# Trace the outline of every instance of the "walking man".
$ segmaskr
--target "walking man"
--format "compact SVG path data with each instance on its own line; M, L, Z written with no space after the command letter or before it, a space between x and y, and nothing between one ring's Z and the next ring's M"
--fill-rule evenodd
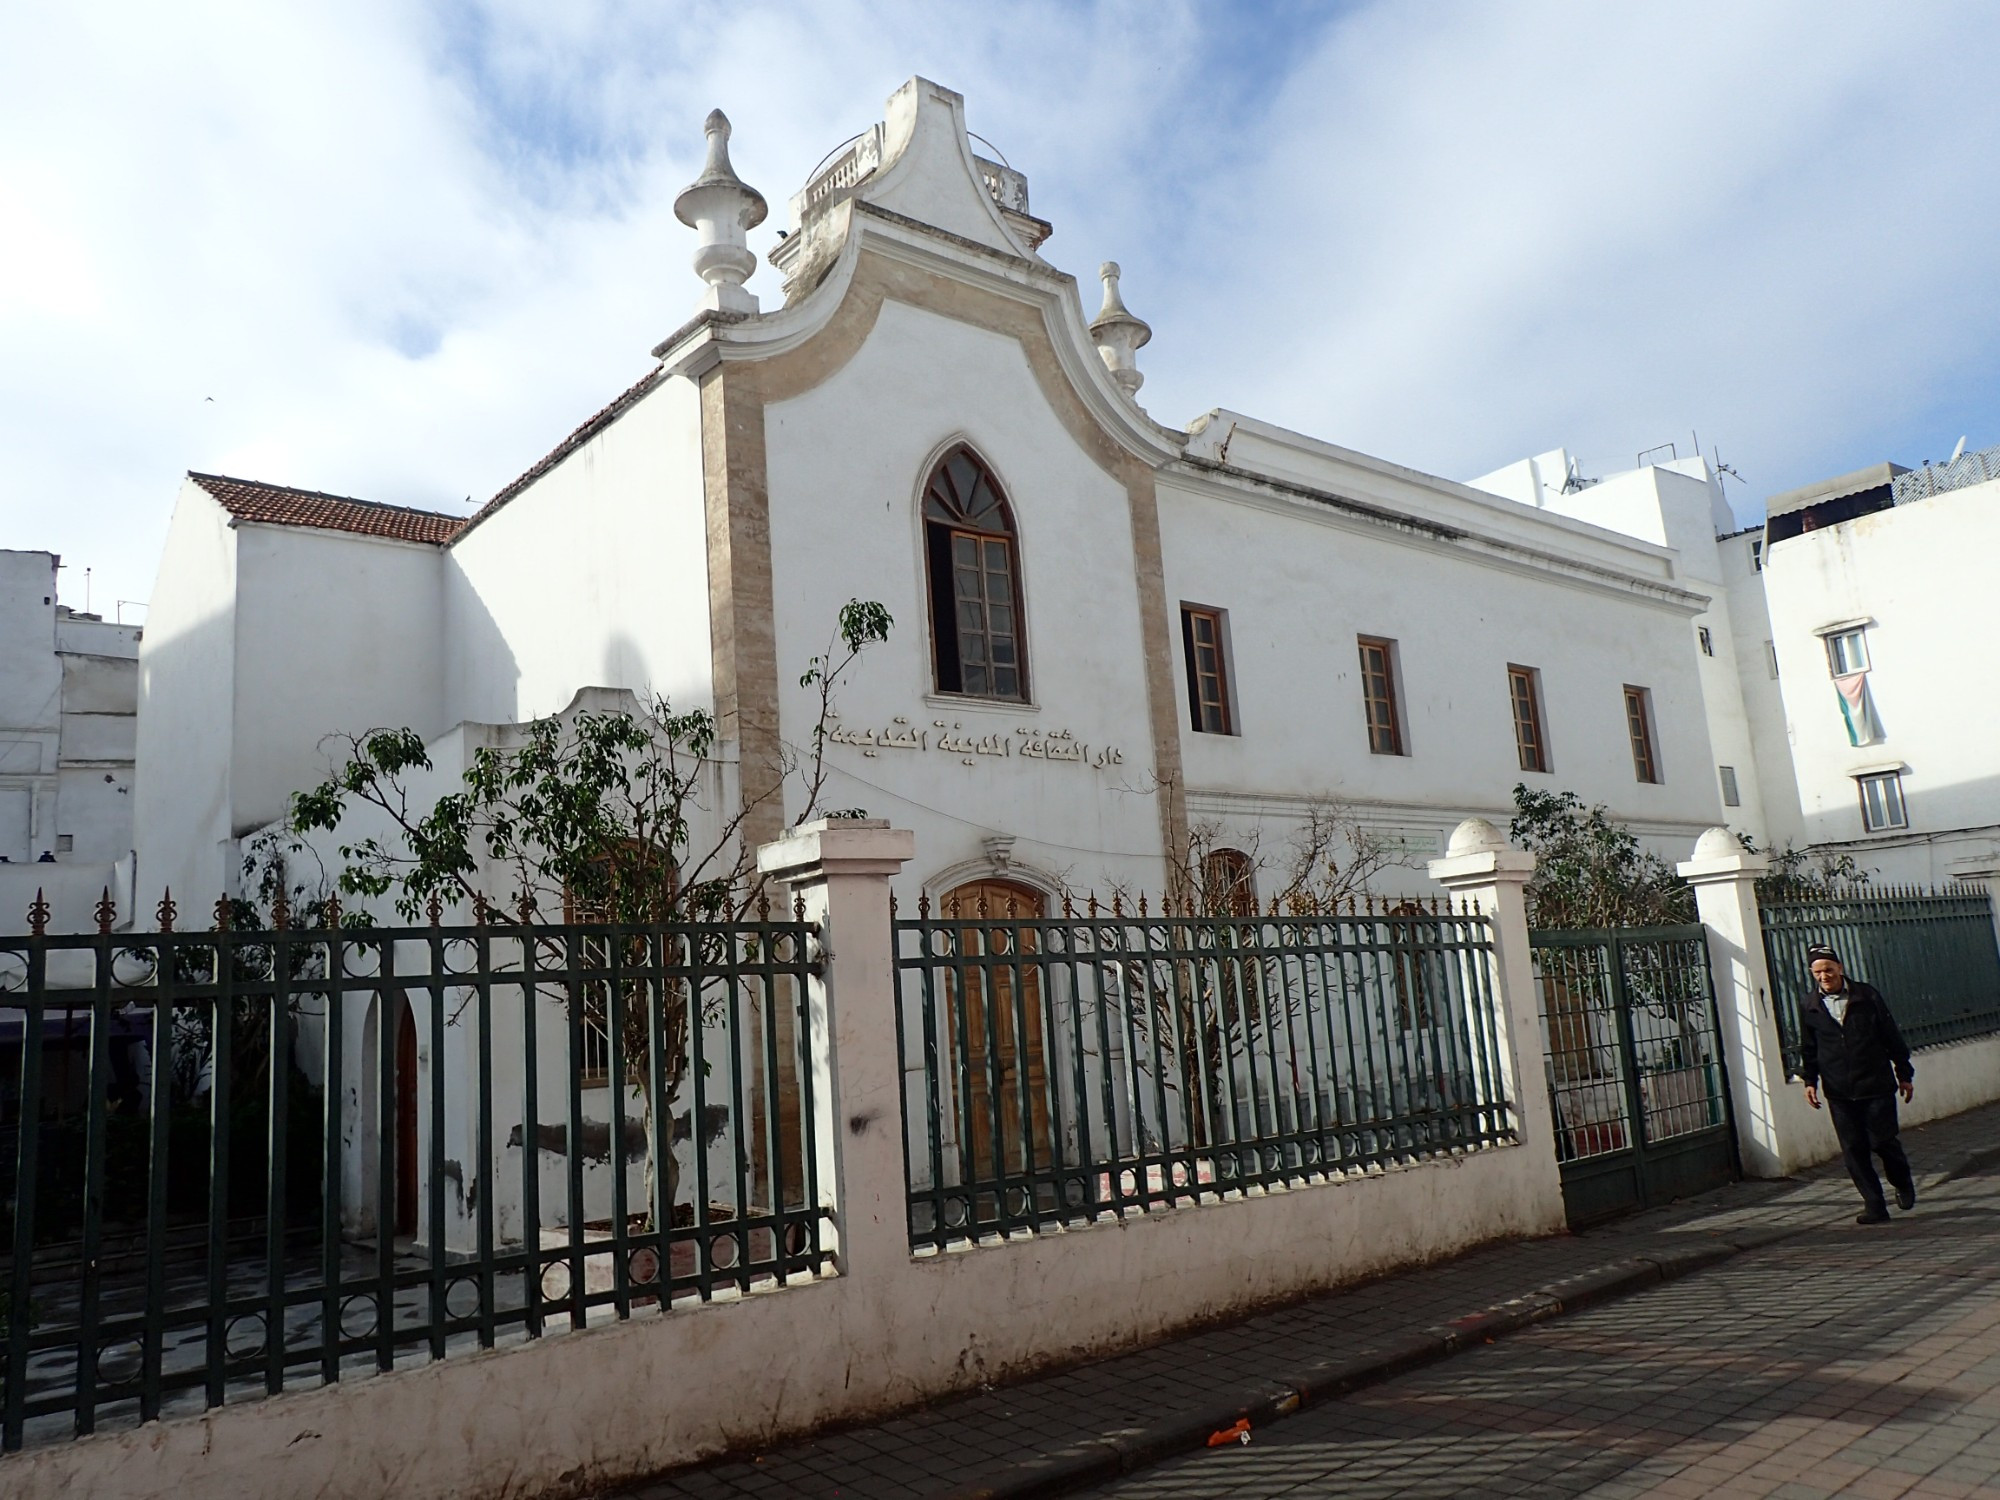
M1818 1110L1822 1091L1842 1148L1844 1164L1865 1203L1857 1223L1878 1224L1889 1221L1883 1188L1870 1155L1879 1156L1900 1209L1912 1210L1917 1199L1912 1171L1898 1136L1897 1095L1907 1104L1914 1096L1913 1071L1909 1050L1883 997L1870 984L1849 980L1836 953L1830 947L1814 946L1806 954L1816 990L1801 1007L1802 1076L1807 1101Z

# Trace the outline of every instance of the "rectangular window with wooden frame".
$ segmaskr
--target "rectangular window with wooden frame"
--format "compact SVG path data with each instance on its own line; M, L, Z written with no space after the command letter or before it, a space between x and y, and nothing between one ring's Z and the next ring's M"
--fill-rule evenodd
M1550 768L1540 697L1538 669L1509 663L1507 672L1520 770L1546 774Z
M1224 611L1183 603L1181 613L1191 728L1196 732L1227 735L1236 733L1232 715Z
M1662 780L1655 742L1650 690L1644 687L1626 685L1623 690L1625 711L1633 758L1636 778L1641 783L1658 783Z
M1362 684L1371 753L1385 755L1402 755L1406 753L1396 682L1396 643L1389 639L1362 636L1358 640Z

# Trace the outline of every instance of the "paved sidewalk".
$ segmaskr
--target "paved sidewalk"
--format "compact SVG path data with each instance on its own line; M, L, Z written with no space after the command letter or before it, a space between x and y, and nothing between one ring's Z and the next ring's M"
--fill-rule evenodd
M1267 1402L1287 1400L1274 1381L1311 1390L1313 1403L1360 1382L1342 1374L1398 1361L1406 1368L1603 1297L1714 1263L1744 1249L1851 1219L1859 1203L1836 1163L1791 1182L1744 1184L1588 1233L1489 1247L1438 1265L1383 1278L1139 1351L946 1402L876 1425L825 1435L819 1440L679 1471L619 1494L627 1500L718 1500L722 1497L796 1496L806 1500L919 1500L948 1494L1064 1494L1105 1475L1106 1454L1126 1470L1183 1453L1201 1440L1193 1430L1263 1388ZM2000 1105L1905 1133L1922 1182L2000 1140Z
M1536 1327L1460 1358L1303 1411L1256 1433L1252 1444L1179 1458L1086 1492L1103 1500L1392 1500L1456 1500L1460 1497L1588 1497L1592 1500L1896 1500L2000 1497L2000 1177L1989 1173L1949 1184L1888 1229L1833 1221L1685 1280Z

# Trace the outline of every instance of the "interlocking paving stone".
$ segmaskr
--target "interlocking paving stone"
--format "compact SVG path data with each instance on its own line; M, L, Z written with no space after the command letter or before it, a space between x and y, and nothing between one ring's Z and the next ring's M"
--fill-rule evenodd
M2000 1453L1970 1446L2000 1425L2000 1320L1977 1335L1941 1324L1907 1347L1893 1344L1896 1322L1858 1293L1819 1303L1795 1290L1807 1265L1814 1285L1909 1283L1935 1323L1939 1297L2000 1299L2000 1227L1992 1183L1973 1176L1926 1195L1915 1216L1882 1230L1853 1227L1853 1191L1835 1165L1788 1183L1747 1183L1589 1233L1495 1246L1082 1367L962 1397L879 1424L660 1477L621 1496L657 1500L766 1495L881 1498L941 1493L1010 1463L1149 1421L1311 1364L1440 1324L1613 1261L1776 1228L1800 1233L1687 1277L1525 1328L1387 1384L1314 1406L1257 1432L1254 1443L1172 1462L1087 1494L1182 1497L1334 1494L1377 1500L1400 1494L1750 1495L1802 1484L1813 1493L1944 1495L1943 1467L1981 1468L2000 1500ZM2000 1135L2000 1108L1987 1108L1906 1133L1921 1175ZM1324 1441L1329 1460L1312 1474L1261 1476L1245 1488L1205 1488L1209 1478L1281 1451L1313 1451L1305 1430L1344 1415L1355 1425ZM1442 1389L1505 1360L1512 1380L1454 1408L1449 1442L1440 1441L1436 1406L1387 1400L1387 1392ZM1866 1377L1828 1376L1799 1351L1842 1345L1844 1321L1858 1317L1878 1361ZM1790 1373L1813 1397L1808 1417L1785 1409L1745 1350ZM1931 1389L1940 1381L1989 1392L1988 1402L1955 1410ZM1852 1481L1814 1485L1815 1465L1846 1466ZM1696 1473L1702 1463L1736 1465L1728 1488ZM1799 1417L1781 1447L1770 1444L1771 1416ZM1675 1371L1635 1398L1634 1372ZM1902 1439L1894 1448L1857 1447L1871 1431ZM1532 1464L1510 1458L1526 1444L1538 1451Z

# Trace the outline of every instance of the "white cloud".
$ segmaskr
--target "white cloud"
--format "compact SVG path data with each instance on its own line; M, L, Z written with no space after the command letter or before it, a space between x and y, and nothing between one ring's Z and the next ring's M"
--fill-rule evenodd
M964 91L971 125L1029 174L1036 208L1058 225L1047 253L1093 289L1098 260L1121 260L1131 305L1155 325L1145 398L1169 422L1225 402L1414 464L1462 475L1565 441L1601 469L1696 425L1768 493L1958 425L1979 440L1999 366L2000 282L1992 269L2000 102L1959 75L1999 26L1979 7L1461 5L1254 12L1187 5L678 4L223 4L17 8L0 74L0 506L11 546L50 547L95 570L94 603L145 597L179 472L203 467L413 504L482 500L645 367L649 345L684 318L698 291L670 202L696 168L702 115L719 102L735 119L738 168L773 201L766 244L808 170L914 71Z

